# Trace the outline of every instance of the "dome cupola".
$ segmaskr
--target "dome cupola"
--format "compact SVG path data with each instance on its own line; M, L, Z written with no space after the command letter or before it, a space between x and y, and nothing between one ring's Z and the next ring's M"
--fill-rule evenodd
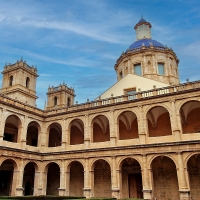
M137 40L146 39L151 39L151 26L152 28L151 24L144 19L143 20L143 16L140 21L136 24L134 28L136 31L136 36Z

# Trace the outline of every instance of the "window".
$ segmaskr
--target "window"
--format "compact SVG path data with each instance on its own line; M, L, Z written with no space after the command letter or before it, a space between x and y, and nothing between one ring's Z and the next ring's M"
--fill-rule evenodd
M164 63L158 63L158 74L160 75L164 75Z
M128 100L132 100L135 99L136 88L127 88L129 89L124 89L124 94L128 95Z
M30 80L30 78L28 76L26 79L26 88L29 88Z
M70 106L71 104L71 100L68 96L67 106Z
M9 86L12 86L13 84L13 76L10 76L9 81Z
M134 74L141 76L142 74L141 68L141 64L137 64L135 65L134 66Z
M57 97L54 97L54 106L58 105L57 104Z

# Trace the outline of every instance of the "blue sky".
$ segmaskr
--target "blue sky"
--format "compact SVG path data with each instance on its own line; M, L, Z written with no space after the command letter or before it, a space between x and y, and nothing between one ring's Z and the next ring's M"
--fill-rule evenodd
M126 50L136 39L133 27L140 20L141 15L152 24L152 38L157 40L167 46L172 47L180 60L179 68L181 83L188 77L191 81L200 80L200 1L195 0L106 0L7 0L0 0L0 61L1 71L6 63L14 63L22 57L28 64L37 66L39 75L37 82L37 94L39 98L37 104L39 108L43 108L46 97L47 89L49 85L57 86L64 81L70 87L74 87L76 95L75 101L82 103L88 99L92 100L98 96L109 87L116 82L116 75L114 69L114 65L121 52Z

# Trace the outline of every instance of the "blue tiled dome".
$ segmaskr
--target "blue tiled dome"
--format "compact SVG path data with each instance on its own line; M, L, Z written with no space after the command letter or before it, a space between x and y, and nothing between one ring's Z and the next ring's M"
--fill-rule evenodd
M140 18L140 22L139 20L138 24L144 22L146 22L146 20L142 18L141 20Z
M164 48L165 46L159 42L155 40L151 39L143 39L136 41L129 46L128 50L131 50L142 47L144 43L144 46L149 47L152 45L155 47L160 47Z

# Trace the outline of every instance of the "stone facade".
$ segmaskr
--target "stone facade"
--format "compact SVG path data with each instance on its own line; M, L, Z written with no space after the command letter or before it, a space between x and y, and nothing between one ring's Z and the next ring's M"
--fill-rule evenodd
M147 200L155 199L162 200L198 200L200 193L200 172L200 135L200 81L196 81L159 88L127 95L98 100L75 105L67 104L67 94L74 98L74 92L68 88L61 85L59 90L66 100L57 101L57 105L49 106L44 110L39 109L34 105L12 97L3 92L0 92L0 196L5 195L15 196L28 195L67 195L93 197L140 198ZM54 88L52 92L54 98Z

